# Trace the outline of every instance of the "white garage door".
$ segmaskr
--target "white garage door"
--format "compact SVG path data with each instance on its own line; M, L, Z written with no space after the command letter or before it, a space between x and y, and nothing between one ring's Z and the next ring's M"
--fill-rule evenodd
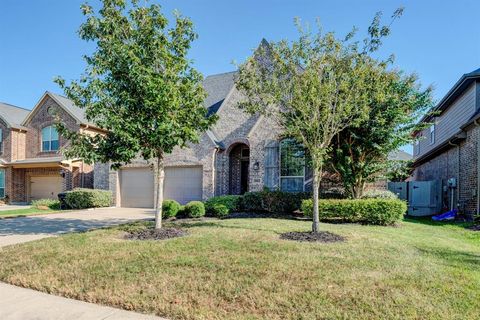
M30 177L30 200L47 199L58 199L58 193L62 192L62 178L59 174L58 176L34 176Z
M165 168L164 199L173 199L182 204L186 204L190 201L197 200L202 200L202 183L203 171L201 166L197 166L193 167L169 167Z
M148 168L125 168L120 170L120 187L121 207L154 208L154 175L152 169Z

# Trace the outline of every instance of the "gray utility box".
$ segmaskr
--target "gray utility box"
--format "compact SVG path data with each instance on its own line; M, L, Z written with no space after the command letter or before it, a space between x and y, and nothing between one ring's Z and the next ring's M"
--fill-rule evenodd
M407 201L408 199L408 187L407 182L388 182L388 190L397 195L399 199Z
M442 207L442 199L441 180L435 180L433 181L410 181L408 184L408 196L409 200L408 209L408 214L412 216L429 216L441 213Z

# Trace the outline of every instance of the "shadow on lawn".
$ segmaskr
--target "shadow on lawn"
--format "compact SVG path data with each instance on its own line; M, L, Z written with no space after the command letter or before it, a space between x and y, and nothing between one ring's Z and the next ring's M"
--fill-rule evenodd
M443 261L445 265L452 266L456 266L463 267L467 266L470 268L478 268L480 265L480 255L471 253L458 251L444 248L422 248L416 247L421 253L426 255L433 256L438 259Z
M472 222L460 221L435 221L430 218L432 217L414 217L408 216L404 218L404 221L407 222L432 226L457 226L463 228L469 227L473 225L473 223Z

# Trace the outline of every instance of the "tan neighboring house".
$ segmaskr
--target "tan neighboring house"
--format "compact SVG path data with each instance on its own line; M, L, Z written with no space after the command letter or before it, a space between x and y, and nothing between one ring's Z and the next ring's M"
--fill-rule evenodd
M415 133L418 139L414 146L414 171L411 180L418 181L427 181L436 180L441 182L442 198L442 206L446 208L452 206L469 215L480 212L480 126L480 68L472 72L462 75L457 82L434 108L435 113L426 116L421 120L432 125L422 131Z
M87 122L83 115L83 111L77 107L69 100L57 94L46 92L31 111L0 102L0 126L1 144L0 167L0 197L4 197L13 203L23 203L42 198L50 198L57 199L57 193L77 187L93 188L93 167L84 163L79 159L64 159L59 150L69 142L59 136L54 126L55 117L59 116L63 123L72 130L96 133L100 131Z

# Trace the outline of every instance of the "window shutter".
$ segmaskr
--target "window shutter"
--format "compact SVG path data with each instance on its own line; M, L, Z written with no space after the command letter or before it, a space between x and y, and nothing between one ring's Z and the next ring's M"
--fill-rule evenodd
M279 145L277 141L271 140L267 142L265 148L265 167L264 184L267 189L274 190L279 189Z

